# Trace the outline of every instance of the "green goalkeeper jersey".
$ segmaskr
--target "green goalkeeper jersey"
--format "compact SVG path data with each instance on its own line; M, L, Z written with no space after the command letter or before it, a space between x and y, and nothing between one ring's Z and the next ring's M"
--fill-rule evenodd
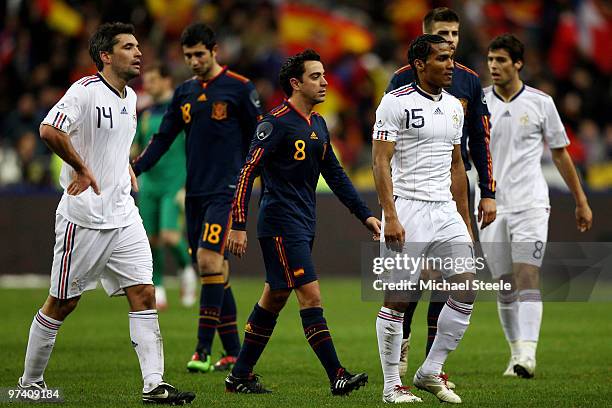
M185 135L182 131L172 144L168 150L155 165L148 171L140 175L139 180L140 190L160 192L169 191L177 191L185 185L186 172L185 139ZM145 149L154 134L157 133L170 101L165 101L151 106L142 112L138 121L138 125L134 142L138 146L141 151Z

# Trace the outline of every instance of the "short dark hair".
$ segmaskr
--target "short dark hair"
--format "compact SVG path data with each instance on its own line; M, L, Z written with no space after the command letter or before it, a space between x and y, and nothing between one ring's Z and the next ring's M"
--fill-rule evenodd
M439 7L429 11L423 19L424 32L431 33L433 26L434 22L454 22L459 23L460 21L459 17L457 13L451 9L446 7Z
M211 52L216 44L216 37L214 32L211 28L206 25L202 23L195 23L190 25L184 29L181 35L180 41L182 46L192 47L197 45L197 44L201 43Z
M502 49L507 51L513 63L520 61L524 61L524 46L522 42L515 36L509 33L505 33L498 36L493 39L488 48L489 51Z
M144 72L152 72L154 71L159 73L162 78L167 78L171 77L171 73L169 68L165 63L161 62L153 62L145 67Z
M321 61L320 55L312 49L307 49L300 53L288 58L282 66L279 75L279 81L282 89L289 98L292 95L293 91L290 81L291 78L298 78L301 82L305 69L304 63L307 61Z
M423 34L411 42L409 46L408 55L408 62L410 66L411 66L415 73L415 79L417 76L415 62L417 59L425 62L432 51L432 44L448 43L448 41L444 38L442 36L430 34Z
M100 72L105 67L100 56L100 52L105 52L112 53L114 45L118 43L117 35L122 34L135 34L134 25L120 22L114 22L101 25L92 36L89 41L89 53L97 68Z

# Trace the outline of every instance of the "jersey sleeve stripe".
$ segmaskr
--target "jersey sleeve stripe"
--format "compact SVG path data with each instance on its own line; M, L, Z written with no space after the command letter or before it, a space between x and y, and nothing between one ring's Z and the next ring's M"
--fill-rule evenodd
M406 65L398 69L393 73L395 74L399 74L408 70L410 70L413 68L409 65Z
M479 76L476 72L462 64L455 62L455 66L458 68L463 70L477 77L479 77Z
M244 83L248 83L250 80L246 77L234 72L230 70L227 70L226 73L229 76L239 80L240 81Z
M487 164L488 184L487 186L491 192L495 192L496 184L493 175L493 168L489 145L490 143L490 129L489 118L486 114L482 116L483 127L485 131L485 141L487 160Z
M235 215L236 217L236 221L242 223L246 222L245 211L246 204L244 200L246 196L246 189L250 182L250 179L252 174L263 154L264 148L257 148L254 152L251 160L247 162L242 171L240 177L238 184L237 207Z
M374 140L387 141L388 139L388 131L386 130L381 130L377 131L374 137Z

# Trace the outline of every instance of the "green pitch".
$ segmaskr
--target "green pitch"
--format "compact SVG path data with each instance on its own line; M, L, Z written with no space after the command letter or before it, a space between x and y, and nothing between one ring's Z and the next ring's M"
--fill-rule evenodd
M190 374L184 368L195 346L197 306L187 310L180 306L177 290L169 291L170 309L160 314L160 323L164 340L166 363L166 379L180 388L197 392L194 407L320 407L383 406L381 399L382 377L376 343L375 320L379 304L361 302L358 280L324 279L322 285L325 313L341 361L350 371L366 371L370 377L369 385L346 398L331 397L324 372L304 337L295 298L291 299L280 317L273 336L256 369L263 377L264 384L274 390L274 394L262 396L225 394L223 385L224 373ZM508 350L497 318L496 305L490 301L476 304L471 325L457 351L450 356L446 368L466 407L602 407L612 405L612 329L610 303L545 303L536 379L528 380L500 377L508 360ZM108 299L102 290L86 293L77 309L62 327L45 378L48 386L62 388L66 402L60 406L82 407L87 406L113 407L140 406L141 379L136 356L130 344L126 300L122 298ZM3 313L0 341L0 387L13 387L21 373L30 323L47 292L41 289L1 289L0 302ZM241 329L263 286L260 280L236 279L233 284L239 309L239 325ZM417 310L408 373L413 373L423 358L426 307L423 303ZM416 390L425 402L420 407L440 406L435 396ZM220 353L220 347L216 341L213 352Z

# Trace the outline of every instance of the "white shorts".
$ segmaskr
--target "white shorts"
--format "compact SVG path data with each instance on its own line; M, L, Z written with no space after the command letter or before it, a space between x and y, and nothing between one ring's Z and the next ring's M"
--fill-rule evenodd
M66 299L81 295L84 291L95 289L99 280L109 296L124 294L123 288L140 284L152 284L152 256L146 233L142 222L136 222L124 227L102 230L85 228L70 222L61 215L57 213L55 229L56 238L51 276L50 294L59 299Z
M409 274L406 269L390 271L389 276L395 283L399 279L417 282L422 269L439 270L445 279L451 276L462 273L475 273L474 256L474 246L466 225L464 221L458 212L454 201L444 202L431 202L412 200L396 197L395 206L398 217L405 231L405 244L401 254L395 251L388 249L384 243L384 231L385 225L383 217L380 252L382 257L408 256L408 258L426 260L418 263L408 264Z
M535 208L522 211L499 214L494 222L478 232L485 257L493 278L498 279L513 272L513 264L522 263L540 267L543 259L547 240L549 214L550 208Z

